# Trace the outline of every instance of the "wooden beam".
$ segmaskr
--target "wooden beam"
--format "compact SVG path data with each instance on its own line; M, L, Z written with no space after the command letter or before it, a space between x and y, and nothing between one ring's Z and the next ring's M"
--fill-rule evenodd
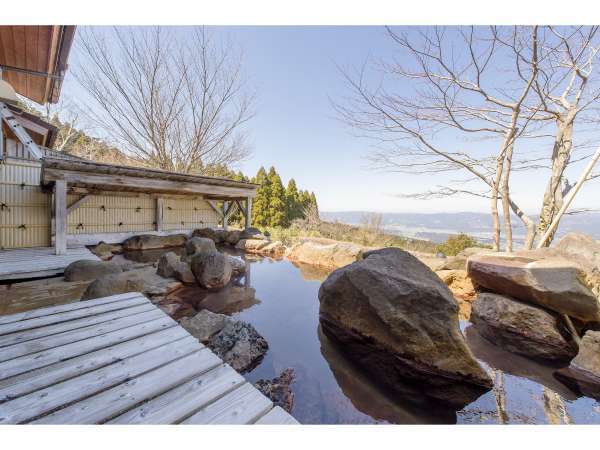
M54 200L55 232L55 253L58 255L62 255L67 253L67 207L66 181L62 180L57 180L55 184L54 193Z
M74 210L78 208L89 201L92 198L88 195L84 195L84 196L76 200L70 205L67 208L67 215L71 213Z
M164 202L163 198L159 197L155 199L155 213L156 231L162 231L163 227L163 208Z
M236 198L254 196L255 192L254 188L246 188L215 185L196 182L175 181L162 179L154 179L146 177L136 177L123 175L101 174L43 167L42 174L43 184L49 184L57 180L63 180L72 185L86 188L106 191L158 193L210 195L222 198Z
M223 212L216 206L215 202L211 200L207 200L207 202L211 208L215 211L220 218L224 217L223 216Z
M241 202L241 200L235 200L235 202L237 206L244 216L245 214L246 216L246 209Z
M248 228L252 226L251 222L252 204L252 197L247 197L246 204L247 204L245 212L245 228Z
M29 135L23 126L18 121L6 104L0 101L0 117L3 119L10 129L23 145L31 154L35 158L41 160L43 156L41 151L37 145Z

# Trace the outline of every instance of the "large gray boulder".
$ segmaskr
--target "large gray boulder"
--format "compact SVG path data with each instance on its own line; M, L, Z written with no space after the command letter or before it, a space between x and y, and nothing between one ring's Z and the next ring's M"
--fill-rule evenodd
M112 258L114 254L122 253L123 249L121 244L109 244L102 241L91 249L92 253L93 253L102 259L107 260Z
M226 255L229 260L230 263L232 268L232 275L235 276L239 276L243 275L246 271L246 262L241 259L237 257L230 255Z
M566 383L571 387L584 395L592 397L600 400L600 331L588 330L579 343L579 352L567 368L561 369L556 372L555 376Z
M224 242L227 234L226 230L220 229L216 229L207 227L205 228L195 229L192 233L192 237L201 237L211 239L214 243L219 244Z
M187 317L180 320L180 325L188 331L191 335L195 337L204 344L209 343L210 339L224 328L226 324L233 320L224 314L217 314L205 309L201 311L193 317Z
M64 275L64 280L69 282L74 281L94 280L103 276L111 274L115 274L123 272L125 266L111 261L79 260L70 264L65 268Z
M171 278L164 278L156 273L156 269L151 267L103 276L97 279L88 286L81 298L81 300L93 299L118 294L129 292L141 292L149 297L162 297L181 287L183 283Z
M122 244L123 250L127 251L144 250L164 248L175 247L179 247L184 245L187 239L187 236L183 234L178 234L162 236L147 234L134 236L126 240Z
M173 252L169 252L162 255L158 261L157 270L157 274L165 278L174 278L185 284L191 285L196 283L196 280L188 263L181 260L177 254Z
M286 256L290 260L295 262L311 264L332 269L341 267L352 263L357 260L361 259L363 253L374 249L362 246L357 244L332 240L323 238L304 238L291 247Z
M597 379L600 383L600 331L595 331L591 330L586 332L580 343L578 355L571 361L570 367Z
M261 361L268 349L268 343L256 330L251 324L240 321L228 321L221 331L212 338L208 344L209 348L233 368L239 372L243 373L252 369Z
M229 283L232 275L232 267L228 256L216 251L208 254L201 253L194 255L191 261L191 269L199 285L210 290L218 289L222 288Z
M187 255L194 255L198 253L211 253L216 251L215 243L212 239L203 237L192 237L186 242L185 246L185 250Z
M240 239L245 239L264 240L268 240L268 238L258 229L254 227L248 227L243 230L240 235Z
M242 234L242 230L231 230L226 233L225 241L226 243L234 246L238 243L241 238Z
M247 253L256 254L273 257L274 258L280 258L284 255L286 248L281 241L273 241L253 239L240 239L236 245L237 249L243 250Z
M557 312L566 314L586 322L595 322L600 321L600 301L592 290L592 286L588 284L586 274L582 267L574 262L559 256L540 256L540 252L526 254L514 255L510 254L476 255L469 258L467 267L469 276L476 285L487 290L539 305Z
M397 248L388 248L364 253L363 259L333 272L321 286L319 291L321 324L324 332L342 345L348 356L391 389L408 382L423 395L460 408L493 387L491 379L479 365L469 350L459 329L458 308L456 301L447 287L432 271L415 257Z
M482 336L497 345L511 352L535 358L560 361L569 360L575 356L577 352L576 344L572 342L558 315L539 307L527 304L505 296L489 293L480 293L478 297L472 306L471 321Z

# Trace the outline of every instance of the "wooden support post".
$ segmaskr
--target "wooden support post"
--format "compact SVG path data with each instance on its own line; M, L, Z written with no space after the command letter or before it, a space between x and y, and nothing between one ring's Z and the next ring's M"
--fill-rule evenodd
M55 253L58 255L62 255L67 253L67 199L66 180L55 180L54 195L54 206L55 228Z
M155 213L156 231L160 232L163 228L163 205L164 201L163 198L158 197L157 199L156 197L155 208Z
M249 228L251 227L251 223L252 203L252 197L247 197L246 201L245 218L245 228Z
M0 159L4 159L5 155L4 154L4 137L3 126L3 122L0 118Z
M228 206L229 202L225 201L223 201L223 207L222 205L223 211L222 215L223 217L223 229L226 230L228 229Z

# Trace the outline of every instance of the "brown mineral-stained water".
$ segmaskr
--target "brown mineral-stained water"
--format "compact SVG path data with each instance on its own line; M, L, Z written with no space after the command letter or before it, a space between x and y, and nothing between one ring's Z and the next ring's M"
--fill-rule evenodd
M292 387L295 396L292 413L296 419L305 424L359 424L382 423L407 424L549 424L569 423L582 424L600 424L600 403L592 398L579 397L553 377L553 372L557 367L544 364L505 351L482 338L468 321L461 321L461 327L475 356L495 381L494 389L458 411L448 409L438 404L429 403L417 407L387 392L379 386L373 376L365 373L347 358L341 349L321 332L319 325L319 310L318 289L328 272L309 265L296 266L289 261L247 256L249 271L247 279L242 277L220 292L208 293L198 288L186 288L175 294L190 305L187 315L204 308L250 322L269 343L269 349L265 357L257 367L245 375L252 383L262 378L274 378L287 368L294 368L295 378Z

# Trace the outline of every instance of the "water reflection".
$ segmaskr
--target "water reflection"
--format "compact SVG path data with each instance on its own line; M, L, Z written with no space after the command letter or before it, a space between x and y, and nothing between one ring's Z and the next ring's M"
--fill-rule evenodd
M456 423L456 411L432 402L426 402L418 406L408 401L403 401L392 393L383 389L373 382L373 378L354 365L344 354L338 345L326 336L319 326L318 333L321 353L327 362L338 384L344 393L350 400L355 408L376 420L396 424L451 424Z
M561 383L554 377L554 373L560 366L550 364L536 361L507 351L491 343L481 336L473 326L468 326L465 331L467 343L473 353L478 360L483 361L492 368L521 378L525 378L531 380L544 386L559 394L567 400L575 400L578 396L565 385Z

